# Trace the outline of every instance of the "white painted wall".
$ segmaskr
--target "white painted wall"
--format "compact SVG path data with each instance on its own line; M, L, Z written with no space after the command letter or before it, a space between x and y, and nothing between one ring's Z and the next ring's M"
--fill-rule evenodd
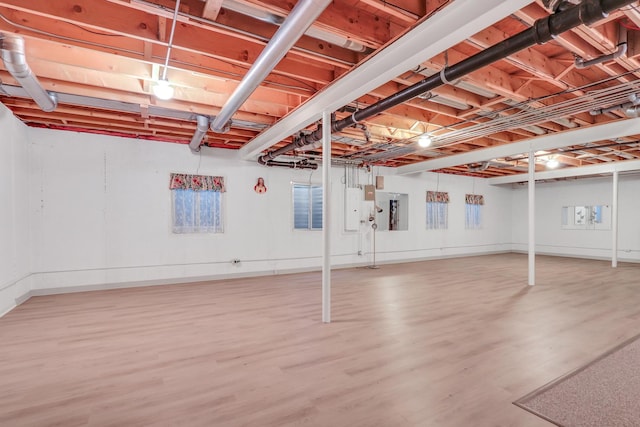
M2 143L0 149L2 172L0 187L5 204L0 207L0 221L11 226L1 228L0 310L6 311L30 291L35 293L159 283L319 269L321 265L321 232L292 230L291 182L321 182L321 172L264 167L238 159L236 151L203 149L202 156L191 154L187 146L124 138L27 128L1 106ZM376 232L376 262L382 263L527 249L526 187L493 187L481 179L429 173L397 176L390 169L374 168L373 174L385 175L384 191L409 194L409 230ZM538 184L537 191L537 246L539 252L575 256L609 258L612 232L599 230L561 230L560 210L563 205L611 204L611 178L600 178ZM225 233L178 235L171 233L171 202L168 184L170 172L224 175L228 191L224 195ZM344 232L344 169L333 167L333 264L337 266L366 265L372 263L372 230L367 219L374 203L363 201L360 231ZM640 260L640 231L636 219L640 206L637 190L639 176L620 176L620 260ZM449 191L449 230L425 230L425 192L429 190ZM485 195L483 229L467 231L464 227L464 196L467 192ZM265 195L252 192L257 177L263 176L269 189ZM368 183L374 177L361 171L360 184ZM238 266L230 262L235 258L242 260Z
M510 210L511 190L488 185L483 179L431 173L397 176L386 176L384 192L405 193L409 195L409 231L390 231L378 232L376 238L377 260L388 261L399 261L437 257L447 257L471 254L509 251L511 239L511 214ZM426 230L426 194L427 190L448 192L450 197L449 210L449 228L445 230ZM478 230L465 230L465 195L469 193L485 195L485 204L483 208L483 227ZM364 246L369 249L368 240Z
M291 182L321 182L321 171L268 168L238 160L236 151L203 149L203 156L194 155L183 145L32 128L29 132L32 148L30 177L33 182L31 219L33 255L33 292L105 285L113 287L130 283L155 283L250 274L270 274L301 269L319 269L321 265L321 231L292 231ZM440 191L449 191L451 196L449 231L427 231L425 224L425 191L436 189L436 174L421 174L413 176L385 176L385 190L410 194L409 231L377 232L377 262L406 260L510 250L511 190L487 185L480 179L442 175L438 185ZM198 173L224 176L227 188L225 195L225 232L221 234L175 235L170 231L171 205L168 183L170 172ZM332 193L334 207L332 252L334 265L365 265L371 262L371 230L368 223L363 224L361 232L344 232L342 168L334 168ZM475 191L486 196L485 225L482 230L464 230L464 194ZM259 195L252 190L258 176L265 177L268 193ZM242 260L238 266L230 262L235 258ZM368 215L369 207L365 202L364 216ZM362 172L361 183L368 179Z
M29 278L30 271L29 266L30 253L29 242L29 197L32 187L29 182L28 166L29 160L28 152L27 129L4 105L0 103L0 247L0 316L16 306L16 301L27 295L30 289Z
M538 252L556 255L610 259L611 255L612 239L611 230L569 230L561 228L561 206L584 205L612 205L612 176L604 177L542 183L536 184L536 248ZM618 256L620 261L640 261L640 223L638 219L640 211L640 175L621 175L619 185L619 227ZM514 250L527 251L527 186L520 186L513 190L512 207L513 219L512 217Z

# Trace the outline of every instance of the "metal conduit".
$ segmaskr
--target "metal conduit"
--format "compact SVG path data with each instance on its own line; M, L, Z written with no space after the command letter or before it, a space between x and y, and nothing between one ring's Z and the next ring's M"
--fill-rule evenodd
M211 125L213 131L221 133L228 127L228 123L233 115L267 76L328 5L332 0L300 0L293 9L283 24L274 35L223 107Z
M55 96L44 89L26 62L25 46L23 38L15 35L0 33L0 53L6 69L20 84L28 94L44 112L52 112L57 106L57 100Z
M627 42L625 42L618 44L615 52L610 54L605 55L589 60L585 60L582 58L576 58L574 64L576 68L580 69L587 68L594 65L606 62L611 60L616 59L626 54L627 48Z
M535 109L522 110L512 115L500 117L489 122L474 125L461 130L452 131L440 137L435 137L439 145L465 140L470 138L486 136L495 132L512 129L515 122L519 125L532 125L547 121L553 118L570 116L579 113L589 112L595 107L603 105L619 104L628 100L629 90L639 90L640 86L636 83L624 84L615 87L614 90L608 89L588 93L586 96L565 101L546 107Z
M586 60L581 57L576 57L574 63L575 67L580 69L587 68L594 65L606 62L611 60L616 59L626 54L628 44L627 41L627 31L625 27L619 25L619 38L616 50L615 52L597 57L590 60Z
M456 130L439 137L435 137L438 147L443 147L476 138L487 136L493 133L513 129L515 123L519 126L533 125L560 117L570 116L574 114L590 112L596 106L616 104L615 109L619 109L621 102L629 101L629 91L639 91L640 85L636 82L627 82L614 87L590 92L583 96L565 101L546 107L536 108L528 107L512 115L499 117L489 122L479 123L461 130ZM414 146L397 146L385 153L384 158L390 158L398 155L407 154L418 151ZM526 104L514 104L510 109L521 108Z
M536 44L543 44L551 40L555 36L583 24L590 25L606 17L609 13L634 2L634 0L585 0L580 4L536 21L533 26L479 53L449 67L442 69L439 74L435 74L380 101L354 113L350 116L340 120L331 122L332 132L338 132L356 124L361 121L374 116L390 108L408 101L423 93L454 81L489 64L505 58L519 51ZM289 152L301 146L313 143L322 139L322 127L318 126L313 132L303 136L291 143L264 155L259 158L261 165L271 161L278 156Z

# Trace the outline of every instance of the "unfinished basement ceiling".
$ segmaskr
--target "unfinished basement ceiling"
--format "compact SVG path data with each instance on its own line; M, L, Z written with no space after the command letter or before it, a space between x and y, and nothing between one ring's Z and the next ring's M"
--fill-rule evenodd
M296 3L271 0L181 0L167 75L176 92L172 100L162 102L153 95L152 86L162 75L176 1L170 0L0 0L0 32L24 37L27 62L45 89L59 95L56 110L45 113L28 97L0 60L0 100L29 126L102 133L188 144L195 132L197 114L214 119ZM640 100L640 8L635 1L589 27L579 26L542 45L531 47L439 87L334 134L332 157L353 163L397 167L423 161L638 116ZM370 66L369 61L419 25L435 24L442 15L462 5L486 13L484 2L468 0L334 0L233 116L228 133L206 132L204 146L239 150L306 102L313 103L318 94L344 77ZM495 21L476 34L428 58L424 58L375 89L356 96L335 112L337 120L348 116L532 26L535 21L552 13L541 1L524 3L525 7ZM537 170L544 170L550 157L558 160L560 167L573 167L640 158L638 134L537 153ZM525 172L527 156L513 156L475 164L450 167L439 171L487 178ZM263 153L290 143L297 135L317 129L313 122L304 129L293 129L287 137L269 142ZM313 160L321 158L321 147L307 147L287 157ZM418 138L425 133L432 135L432 146L420 148ZM582 69L580 61L606 56L603 61ZM626 36L626 51L618 57L612 53L620 50L621 34Z

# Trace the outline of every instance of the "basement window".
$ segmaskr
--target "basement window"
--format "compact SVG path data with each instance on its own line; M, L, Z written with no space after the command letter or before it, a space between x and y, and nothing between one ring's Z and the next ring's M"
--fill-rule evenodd
M426 198L426 226L427 230L448 229L448 210L449 196L447 192L427 191Z
M293 195L293 206L294 230L322 230L323 189L321 185L307 184L302 184L294 183L292 187Z
M482 229L482 208L484 204L484 197L481 195L469 194L465 194L465 229Z
M172 210L173 214L172 229L173 233L223 233L222 208L222 194L225 190L223 177L180 174L171 174Z

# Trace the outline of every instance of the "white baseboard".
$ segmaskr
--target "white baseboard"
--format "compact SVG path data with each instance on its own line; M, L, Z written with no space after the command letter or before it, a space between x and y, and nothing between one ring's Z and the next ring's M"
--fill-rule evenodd
M136 267L120 269L95 269L71 271L35 273L26 276L7 286L0 293L0 318L33 296L138 287L227 280L243 278L322 271L317 258L305 259L298 263L289 259L285 264L282 260L254 265L246 262L252 270L229 272L229 268L218 274L210 274L213 269L209 266L159 266L149 273L150 267ZM376 265L384 265L507 253L526 254L526 250L514 249L522 244L503 243L486 245L420 249L401 251L377 252ZM372 264L371 253L361 256L341 255L346 262L332 266L333 269L365 267ZM609 257L603 256L567 253L541 250L536 253L542 255L610 261ZM638 259L619 258L619 262L640 263ZM148 280L142 277L156 276ZM104 281L110 277L114 281ZM302 265L299 267L291 267L291 265Z
M21 295L15 299L16 303L16 306L18 306L24 303L30 299L33 296L31 291Z
M50 273L34 273L33 286L29 296L38 296L79 292L107 290L149 286L153 286L210 281L216 281L263 276L279 275L321 271L321 266L315 265L293 268L286 268L218 274L209 274L185 276L175 276L146 280L130 280L96 283L77 283L78 276L87 278L91 273L104 274L104 272L92 270L88 271L79 271L56 273L63 275L54 278L53 284L47 283ZM375 261L377 265L393 264L484 255L506 253L510 253L510 250L470 251L465 253L442 255L421 256L399 259L383 259ZM332 269L341 269L363 267L371 264L369 257L365 255L360 262L349 262L333 266ZM75 280L76 284L64 286L56 286L57 283L73 283ZM64 273L70 274L65 281Z
M611 261L611 257L580 254L571 254L559 252L541 251L536 251L536 255L550 256L571 258L596 260L603 261ZM631 258L622 258L618 257L618 262L631 263L640 263L640 260ZM526 254L529 253L525 250L515 250L515 249L510 252L521 254Z
M35 273L27 277L32 289L17 296L14 304L1 310L0 317L26 301L33 296L39 296L68 293L107 290L140 287L227 280L243 278L311 272L321 272L321 266L306 266L302 267L273 269L254 271L244 271L232 273L194 275L178 277L174 276L144 280L127 280L95 283L78 283L78 279L87 278L95 279L96 276L105 275L109 272L102 270L87 270L47 273ZM473 246L454 248L440 248L410 251L381 253L381 259L376 260L376 265L385 265L424 261L510 253L526 254L526 251L509 248L512 244L496 244L482 247L493 249L488 250ZM341 269L371 266L370 254L365 254L359 262L348 262L333 266L332 269ZM536 253L544 255L603 260L607 262L608 258L594 256L574 255L542 251ZM444 254L434 255L408 256L419 252L426 253L444 252ZM620 259L619 262L640 262L640 261ZM48 280L53 273L57 276L50 283ZM55 286L59 283L75 283L65 286ZM445 253L457 250L460 253ZM132 276L137 276L136 271Z
M12 304L5 308L0 311L0 318L7 314L11 311L17 307L17 305L16 304Z
M31 274L29 274L3 287L0 291L0 317L5 315L30 298L31 278Z

